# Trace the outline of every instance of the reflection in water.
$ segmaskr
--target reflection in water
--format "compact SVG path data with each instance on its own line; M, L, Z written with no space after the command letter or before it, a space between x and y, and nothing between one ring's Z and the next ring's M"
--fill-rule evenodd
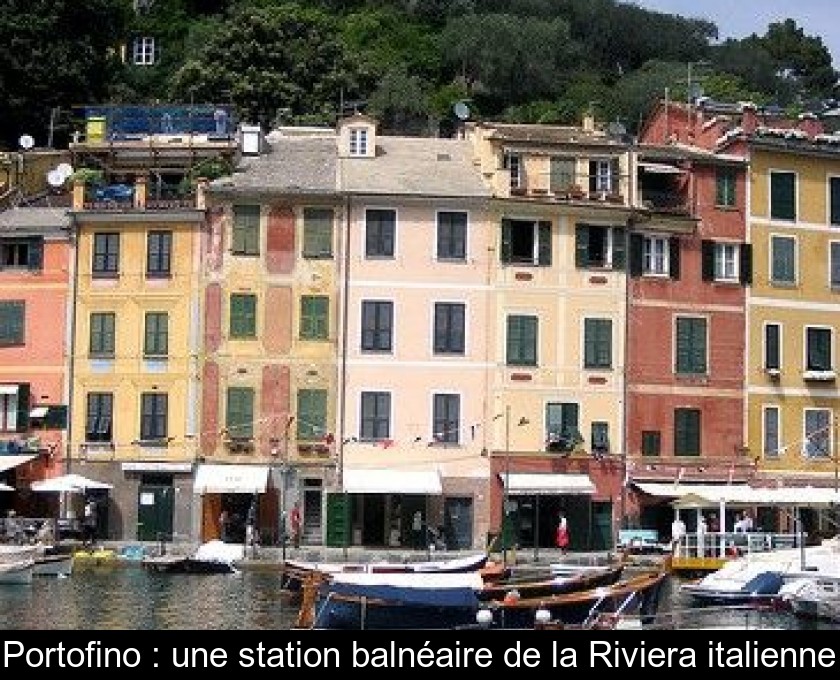
M103 568L78 570L71 577L62 579L43 577L26 586L0 585L0 629L61 630L96 630L207 629L282 630L291 628L298 612L279 597L279 574L275 572L245 572L233 574L179 575L149 573L139 567ZM839 629L840 625L803 622L786 613L774 613L761 619L761 626L788 628L826 628ZM685 610L692 604L679 594L679 582L671 578L663 592L660 611ZM744 622L744 612L717 613L713 622L718 625L738 625ZM676 626L697 627L697 618L690 611L674 618Z

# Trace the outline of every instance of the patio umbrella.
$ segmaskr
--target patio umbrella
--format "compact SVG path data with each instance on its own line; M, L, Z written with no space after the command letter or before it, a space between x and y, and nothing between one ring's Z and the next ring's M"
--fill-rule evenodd
M32 491L39 492L84 493L89 490L109 490L114 487L110 484L89 479L83 476L75 474L69 474L44 480L33 482L31 486Z
M14 488L4 483L0 482L0 491L14 491Z

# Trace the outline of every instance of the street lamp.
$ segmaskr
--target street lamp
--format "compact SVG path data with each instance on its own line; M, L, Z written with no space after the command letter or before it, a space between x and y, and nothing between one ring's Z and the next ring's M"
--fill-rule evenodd
M509 492L510 470L510 423L511 409L510 405L506 405L504 414L505 424L505 465L503 491L502 520L501 533L503 544L503 564L507 567L510 535L509 512ZM529 424L529 420L525 417L521 417L517 426L523 426Z

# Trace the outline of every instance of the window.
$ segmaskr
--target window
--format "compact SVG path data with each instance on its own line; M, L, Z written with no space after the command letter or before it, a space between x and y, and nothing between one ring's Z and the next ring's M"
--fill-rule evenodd
M30 406L30 387L28 383L22 384L6 384L2 386L4 390L0 394L0 431L9 432L26 432L30 426L29 418Z
M254 434L254 411L255 393L252 387L228 387L226 395L226 414L225 425L228 437L230 440L251 439Z
M362 329L361 350L368 351L390 352L392 348L393 303L389 301L362 301Z
M664 237L649 237L645 236L643 240L643 272L645 275L660 276L667 276L669 272L668 256L669 252L669 239Z
M366 213L365 252L367 258L375 257L390 258L394 257L395 249L396 221L396 211L385 209L368 209Z
M504 218L501 223L501 263L507 263L551 266L551 221L518 220Z
M168 313L162 312L147 312L145 318L144 356L149 357L166 357L168 354Z
M305 441L322 440L326 434L327 412L327 391L323 389L299 389L297 395L297 439Z
M332 209L324 208L305 208L303 212L303 257L313 259L321 258L326 259L332 257L333 247L333 232L334 214Z
M8 346L24 344L25 338L25 302L17 300L4 300L0 302L0 346Z
M106 312L102 313L92 313L90 316L90 325L89 354L93 357L113 358L115 353L115 313L111 312Z
M763 411L763 456L766 458L778 458L780 455L780 409L776 406L764 406Z
M300 301L300 338L304 340L326 340L329 336L329 298L325 296L309 296L303 295Z
M817 409L805 408L804 413L804 426L803 455L808 459L821 458L826 458L830 457L831 433L831 417L832 413L830 409Z
M770 176L770 215L771 219L792 221L796 219L796 177L793 172L771 171Z
M624 228L594 225L578 224L576 228L576 268L605 268L620 269L624 268L626 248Z
M458 444L460 429L460 396L453 394L435 394L433 408L433 439L434 443L451 444Z
M608 193L606 194L618 193L619 179L619 163L618 159L594 159L589 161L589 191L595 193Z
M43 266L43 238L28 238L26 239L0 239L0 268L6 268L40 270Z
M576 183L575 174L575 160L570 158L552 157L550 161L550 189L553 194L568 192Z
M832 354L832 328L810 327L806 327L806 371L833 371Z
M777 323L766 323L764 329L764 366L765 370L781 370L781 325Z
M119 274L120 236L118 233L96 233L94 236L94 247L92 273L94 277L113 277Z
M771 239L771 282L778 284L796 284L796 242L794 237L773 235Z
M510 187L511 191L517 191L524 187L524 181L522 163L522 157L518 154L505 152L503 162L503 169L510 171Z
M141 442L165 443L168 437L167 423L168 419L168 394L154 392L141 394L141 409L140 438Z
M387 392L362 392L361 397L360 430L360 439L364 441L374 441L388 439L390 435L390 419L391 395Z
M642 433L642 456L647 456L656 457L661 455L661 435L660 431L644 430Z
M601 421L593 421L591 424L591 452L594 454L604 454L609 453L610 448L609 441L609 426L607 422Z
M700 456L700 422L701 414L699 409L683 408L677 408L674 413L674 456Z
M737 244L729 243L714 243L714 278L718 281L724 281L737 282L739 277L738 274L738 248Z
M675 373L680 374L705 374L707 370L707 319L695 317L676 317L676 350Z
M111 442L113 437L113 393L92 392L87 395L86 425L85 442Z
M170 276L171 270L172 236L172 231L149 231L147 238L147 276L150 278L166 278Z
M507 364L511 366L537 366L537 344L538 320L536 316L524 315L510 315L507 319Z
M840 225L840 177L829 177L829 200L830 204L829 211L829 216L830 224L834 226Z
M138 65L146 66L155 64L155 39L152 37L136 37L133 43L133 64Z
M570 402L548 402L546 406L545 422L546 426L546 451L572 451L578 443L583 441L579 431L579 404Z
M368 132L367 128L358 127L349 129L349 152L351 156L366 156L368 153Z
M239 255L254 256L260 254L260 205L233 205L232 254Z
M454 354L463 355L465 351L465 305L461 303L435 303L434 310L434 354Z
M466 257L467 212L440 211L437 215L437 259L442 260L451 260L464 261Z
M257 297L253 294L232 294L230 297L230 337L239 339L256 338L256 303Z
M719 207L733 207L736 203L736 173L734 168L717 168L716 173L716 184L715 205Z
M840 289L840 242L830 242L830 262L829 266L830 274L830 287L833 289Z
M584 319L584 368L595 369L611 368L612 358L612 322L608 319Z

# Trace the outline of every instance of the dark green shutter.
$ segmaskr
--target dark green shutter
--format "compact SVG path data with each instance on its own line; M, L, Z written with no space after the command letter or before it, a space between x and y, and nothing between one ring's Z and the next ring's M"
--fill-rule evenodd
M24 432L29 429L30 397L30 385L27 383L18 384L17 403L17 415L16 432Z
M589 181L588 185L589 189L589 192L595 192L597 188L597 161L589 161Z
M669 240L669 258L670 278L674 280L680 280L680 241L679 237L671 237Z
M771 219L795 220L795 196L796 184L794 174L789 172L776 172L771 174Z
M618 158L614 158L611 162L611 193L616 194L620 194L620 162Z
M575 263L577 268L585 268L589 266L589 226L584 224L579 224L576 228L576 240Z
M631 277L638 277L643 275L644 271L644 236L640 234L630 234L629 262L629 272Z
M550 221L540 221L538 224L538 264L541 266L551 266L552 247L551 230L552 225Z
M341 493L328 493L327 498L327 523L326 542L329 547L341 547L349 545L350 533L350 509L351 505L347 494Z
M297 406L297 438L303 440L314 440L323 439L326 433L325 428L327 404L327 392L323 389L302 389L298 391Z
M684 318L678 318L676 322L676 372L681 374L691 372L691 338L690 319Z
M780 326L777 324L767 324L765 327L765 369L780 369Z
M832 177L830 180L830 224L835 225L840 225L840 177Z
M226 425L230 436L234 438L249 438L253 436L253 424L254 392L252 388L246 387L229 387L227 393L226 416Z
M509 263L512 258L512 227L511 220L503 218L501 224L501 263Z
M740 282L746 286L752 284L752 244L743 243L739 245L740 268Z
M624 270L626 262L626 253L627 247L626 238L627 230L623 227L614 227L612 235L613 236L612 253L612 268L615 270Z
M34 270L40 270L43 266L43 239L37 238L29 241L28 257L29 255L28 264L29 269Z
M577 403L565 402L562 404L561 417L561 431L563 435L572 446L577 443L579 435L579 406Z
M701 243L702 279L704 281L713 281L715 278L715 245L713 241L709 240L703 240Z

